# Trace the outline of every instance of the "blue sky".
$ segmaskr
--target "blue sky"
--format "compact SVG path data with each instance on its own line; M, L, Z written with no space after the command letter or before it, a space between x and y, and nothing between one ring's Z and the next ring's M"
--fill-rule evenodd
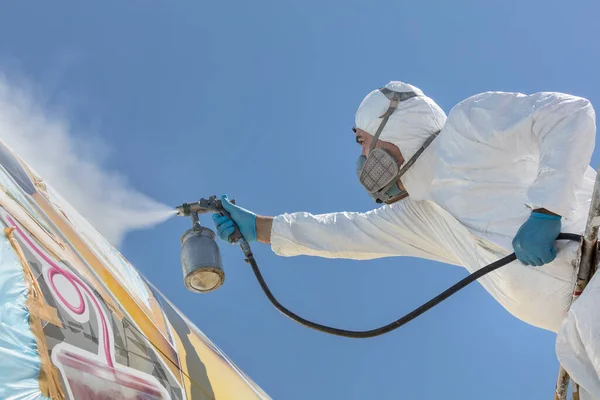
M358 149L350 132L356 108L366 93L392 80L402 80L419 86L446 111L463 98L487 90L531 92L561 91L583 96L600 105L598 3L591 1L472 1L438 2L362 1L147 2L133 1L95 3L2 1L0 16L0 70L12 77L31 82L44 97L45 105L68 116L73 132L79 139L100 138L112 152L104 161L106 168L124 175L137 190L171 206L212 194L226 193L248 209L267 215L289 212L365 211L373 206L354 176ZM185 219L173 219L154 228L130 233L122 246L123 253L274 399L551 399L558 366L554 352L555 335L526 325L505 312L479 285L473 285L405 327L383 337L362 341L327 336L293 323L270 306L237 248L221 245L226 271L226 284L214 294L198 295L184 290L179 263L179 236L189 225ZM368 329L394 320L467 274L460 268L405 257L364 262L307 258L278 258L265 245L254 245L256 256L272 289L285 305L309 319L348 329ZM600 160L596 151L591 164L595 167Z

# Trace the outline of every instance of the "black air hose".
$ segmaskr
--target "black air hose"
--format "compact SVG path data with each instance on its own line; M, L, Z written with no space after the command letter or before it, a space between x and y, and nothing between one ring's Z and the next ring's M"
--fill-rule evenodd
M335 328L316 323L303 318L294 313L282 305L273 295L265 281L253 256L251 254L247 260L251 265L254 273L264 293L274 306L282 313L293 320L307 327L329 334L352 338L369 338L385 334L402 326L416 318L478 279L487 274L516 260L516 255L513 253L505 257L476 271L419 307L395 321L379 328L363 331L353 331ZM581 241L582 235L569 233L560 233L557 240Z

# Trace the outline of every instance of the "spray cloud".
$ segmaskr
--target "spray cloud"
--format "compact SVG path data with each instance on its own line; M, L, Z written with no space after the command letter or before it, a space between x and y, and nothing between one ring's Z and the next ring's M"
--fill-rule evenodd
M65 198L82 215L115 246L119 245L127 232L155 225L167 219L174 214L173 208L164 205L133 189L122 175L104 168L102 162L108 151L107 147L102 141L95 138L83 140L73 135L66 119L52 114L43 107L43 103L36 99L33 91L25 86L12 83L4 76L0 74L0 138L10 147Z

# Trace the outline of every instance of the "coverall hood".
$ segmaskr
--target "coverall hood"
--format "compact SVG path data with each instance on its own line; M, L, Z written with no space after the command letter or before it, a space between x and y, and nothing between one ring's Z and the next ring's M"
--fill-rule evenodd
M433 100L423 94L420 89L412 85L398 81L391 81L385 87L391 90L399 92L414 92L419 96L401 102L389 119L378 139L394 144L400 149L405 161L409 160L418 150L432 133L441 130L446 121L446 114ZM390 100L378 90L374 90L366 96L360 105L356 113L355 120L356 127L374 135L382 121L381 117L390 106Z

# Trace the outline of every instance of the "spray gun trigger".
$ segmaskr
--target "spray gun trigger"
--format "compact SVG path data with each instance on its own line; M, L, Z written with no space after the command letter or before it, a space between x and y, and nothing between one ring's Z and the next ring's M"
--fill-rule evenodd
M240 231L239 228L231 216L231 214L223 208L221 207L220 211L219 209L219 214L223 216L223 215L228 217L233 223L234 227L234 233L233 233L229 236L228 240L230 243L236 245L239 240L243 238L243 236Z

